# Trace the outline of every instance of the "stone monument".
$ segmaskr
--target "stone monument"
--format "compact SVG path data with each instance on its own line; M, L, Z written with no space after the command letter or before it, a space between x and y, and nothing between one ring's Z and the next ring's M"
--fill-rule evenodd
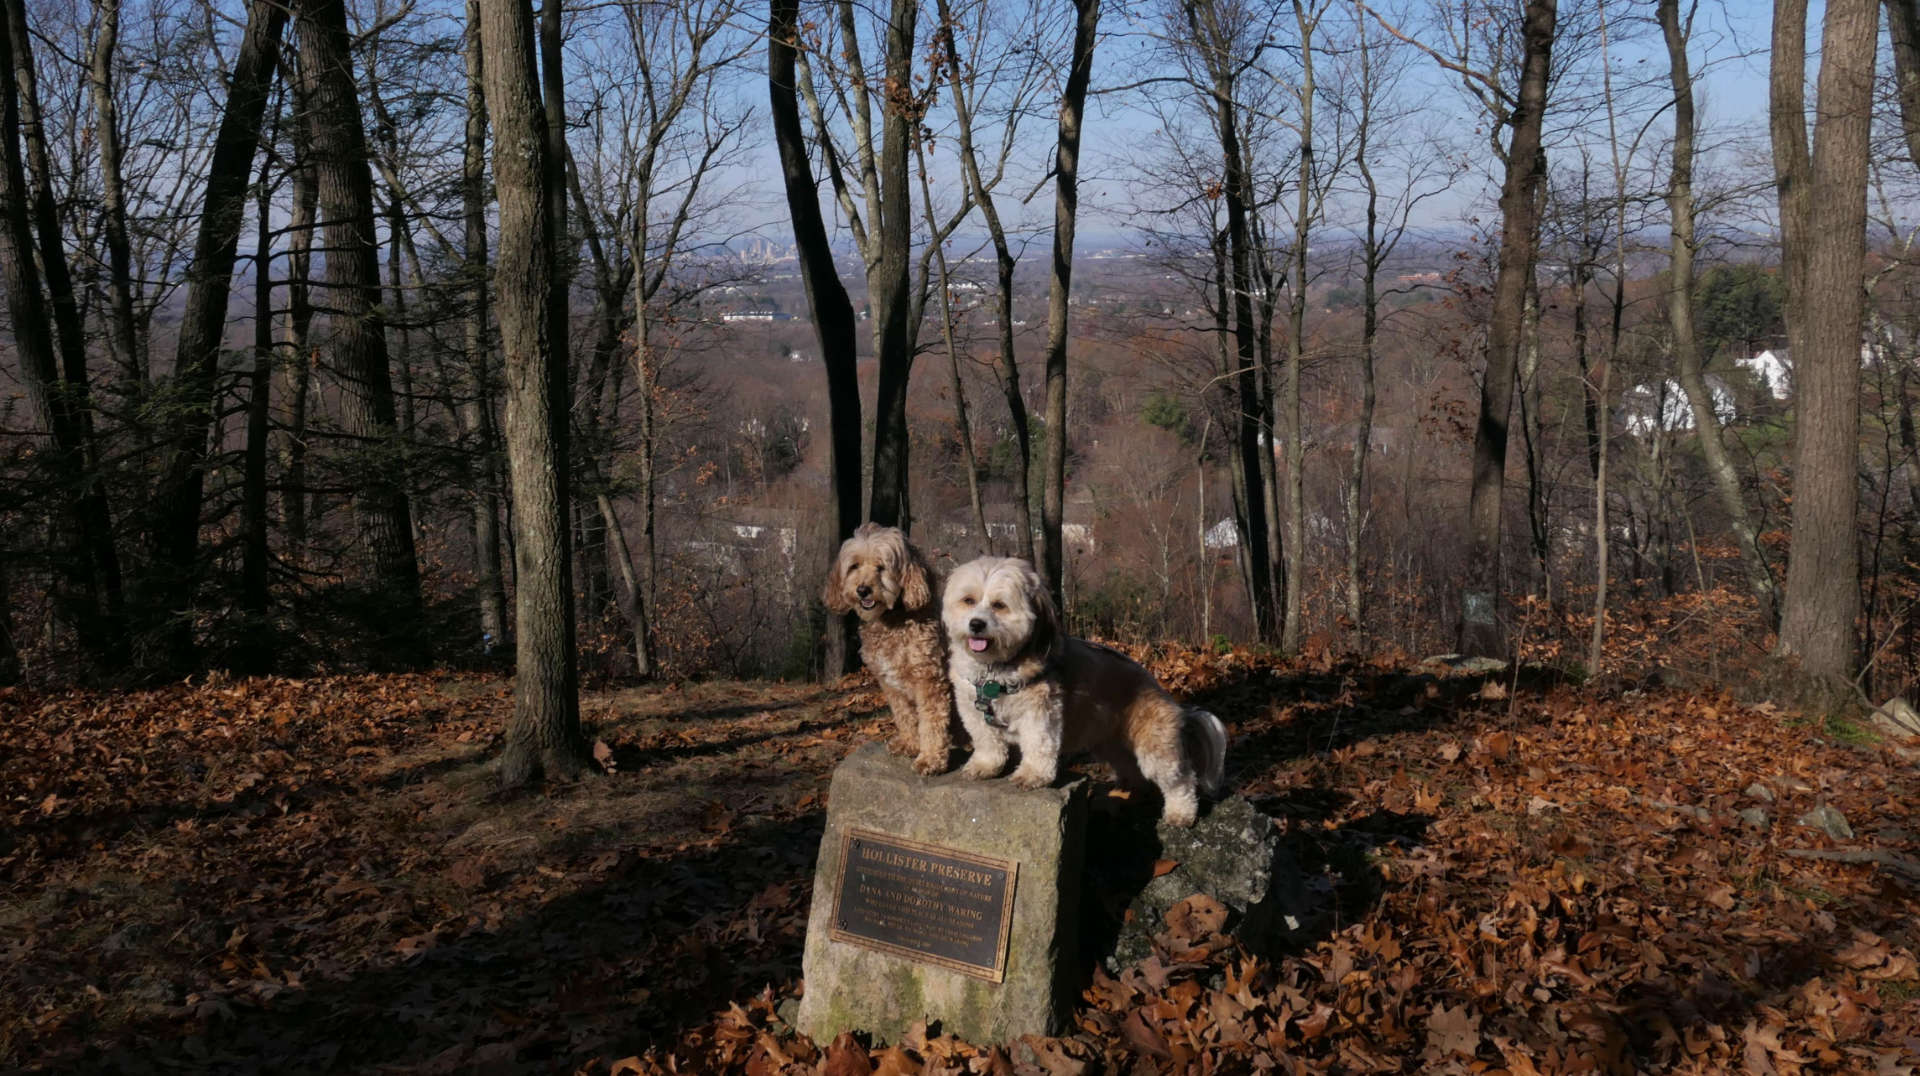
M795 1021L798 1030L823 1043L848 1030L863 1030L882 1043L898 1041L923 1020L975 1044L1007 1043L1027 1034L1050 1035L1063 1030L1079 986L1075 915L1079 898L1087 794L1084 779L1037 791L1020 790L1004 780L970 781L954 773L926 779L874 742L856 749L834 772L814 886L804 958L805 989Z

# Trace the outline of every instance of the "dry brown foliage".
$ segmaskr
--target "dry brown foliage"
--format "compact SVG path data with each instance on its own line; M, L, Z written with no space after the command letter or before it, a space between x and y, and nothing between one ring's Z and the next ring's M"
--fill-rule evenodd
M883 732L878 696L859 679L830 688L721 682L642 689L587 699L608 774L532 798L492 801L483 765L505 712L504 684L419 676L213 682L129 694L0 692L0 1069L38 1071L1079 1073L1097 1071L1902 1072L1920 1051L1919 842L1912 749L1860 742L1718 694L1655 690L1597 694L1530 671L1488 682L1315 653L1292 664L1249 653L1135 648L1172 687L1221 714L1233 730L1230 779L1268 815L1316 886L1323 923L1303 946L1271 962L1241 952L1209 901L1189 901L1168 918L1156 957L1117 976L1093 975L1067 1036L985 1051L930 1029L896 1045L797 1039L778 1014L794 993L827 772L855 743ZM1821 803L1845 813L1857 836L1841 843L1795 821ZM1735 812L1764 809L1759 827Z

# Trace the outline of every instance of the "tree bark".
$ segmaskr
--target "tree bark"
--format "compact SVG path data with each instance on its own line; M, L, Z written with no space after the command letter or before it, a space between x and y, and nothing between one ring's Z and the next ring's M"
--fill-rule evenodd
M1695 208L1692 184L1695 135L1693 84L1687 52L1688 31L1681 25L1678 0L1658 0L1656 13L1666 43L1674 107L1674 139L1667 196L1670 218L1670 287L1667 300L1677 378L1688 399L1704 463L1733 530L1752 591L1768 623L1777 623L1778 601L1773 576L1742 493L1740 476L1721 438L1721 426L1705 376L1692 317L1694 294Z
M948 359L950 386L954 398L955 418L965 472L973 523L981 552L986 554L990 549L969 414L954 331L954 316L952 308L949 266L942 242L935 247L943 340ZM924 153L916 147L917 171L926 223L931 235L939 232Z
M1478 656L1505 656L1510 644L1500 611L1502 517L1509 422L1523 330L1526 284L1539 229L1536 214L1541 142L1558 0L1526 0L1522 33L1524 42L1518 99L1507 121L1512 130L1501 197L1502 233L1487 344L1488 363L1483 382L1473 454L1468 521L1470 545L1461 594L1460 646L1463 653Z
M556 218L549 203L565 195L550 185L553 170L535 60L534 21L529 0L498 0L479 4L485 94L495 127L493 169L498 193L500 236L495 279L507 391L506 439L513 501L516 665L514 704L500 766L501 785L512 790L545 778L569 779L592 764L579 722L569 519L568 410L567 362L553 334L558 288Z
M786 200L794 231L800 269L827 377L831 440L830 468L834 492L835 528L827 547L820 552L824 564L861 522L861 410L855 359L857 343L852 306L834 265L830 241L819 206L817 185L811 171L799 113L795 78L798 0L770 0L768 71L771 117L780 156ZM825 673L830 680L852 669L857 650L853 643L851 618L827 616Z
M25 670L14 637L11 613L11 603L8 578L4 564L0 564L0 687L16 685L21 679Z
M1241 150L1234 67L1237 59L1230 54L1231 43L1213 4L1187 3L1185 12L1192 38L1201 52L1212 82L1210 89L1223 170L1222 196L1227 214L1226 239L1234 345L1238 453L1244 476L1237 486L1245 502L1247 565L1258 640L1275 640L1279 628L1272 576L1268 490L1261 454L1271 454L1271 443L1261 444L1264 395L1260 390L1252 297L1252 241L1248 215L1252 200L1251 182Z
M910 527L909 439L906 420L906 400L914 354L914 330L910 292L909 264L914 214L908 160L918 120L912 89L912 60L918 4L911 0L892 0L886 35L886 90L883 96L882 144L879 163L880 199L877 226L878 262L869 276L872 316L876 319L877 367L874 451L869 517L880 524Z
M280 516L288 547L296 557L303 552L308 538L306 429L312 361L309 351L312 320L311 283L312 252L318 201L318 181L313 168L305 118L305 98L301 86L297 71L290 79L296 117L290 133L294 148L292 165L292 207L287 226L287 305L280 332L283 360L280 366L281 383L278 395L284 399L284 415L277 453L281 473Z
M20 133L25 145L27 174L40 265L65 380L83 393L88 382L85 335L61 229L46 131L40 109L36 68L24 3L9 4L6 10L19 97ZM90 467L94 463L91 410L83 408L82 413Z
M1865 245L1866 189L1878 9L1872 0L1829 0L1824 15L1816 126L1809 156L1804 108L1805 0L1777 0L1774 11L1770 111L1788 300L1788 337L1794 356L1795 431L1790 553L1777 653L1798 663L1800 673L1830 701L1850 683L1854 663L1859 599L1857 546L1858 386L1864 301L1862 283Z
M110 311L110 339L121 363L123 380L136 392L143 391L149 376L133 307L132 257L127 224L127 209L119 125L113 85L113 73L120 19L120 0L99 0L98 22L90 58L89 78L93 101L95 139L98 149L102 199L101 233L108 251L108 299Z
M151 582L153 615L165 618L161 634L169 663L177 672L192 666L191 610L199 578L199 544L204 468L213 422L219 359L247 187L287 12L285 5L264 0L249 3L247 29L230 77L228 98L209 162L206 197L187 279L186 294L179 327L174 379L169 395L175 398L160 482L154 501L157 517Z
M1055 203L1045 371L1046 385L1046 454L1044 464L1042 507L1042 544L1045 577L1056 605L1064 614L1067 610L1063 586L1065 566L1063 542L1065 470L1069 433L1067 426L1067 357L1070 295L1078 196L1078 166L1082 117L1090 80L1102 0L1073 0L1076 16L1074 44L1059 113L1054 169Z
M1884 0L1888 21L1889 36L1893 57L1898 102L1903 134L1907 143L1911 164L1920 167L1920 0Z
M271 646L266 645L266 618L269 596L269 570L267 473L270 393L273 352L271 225L271 188L267 175L271 159L264 154L256 185L256 244L254 252L254 346L248 379L247 416L243 463L241 609L248 618L246 663L249 672L264 672L270 663Z
M464 332L469 388L462 405L463 425L474 440L471 507L480 650L488 654L506 641L506 601L499 536L500 496L496 458L498 443L493 404L494 366L489 336L488 244L486 214L488 200L485 146L487 123L483 52L480 34L480 0L466 0L467 36L465 51L467 105L463 148L462 201L464 236L464 266L469 292Z
M55 350L55 333L35 256L34 209L37 199L29 186L21 151L26 115L38 113L25 105L33 60L20 31L26 26L17 0L0 0L0 71L6 74L0 81L0 288L6 295L22 378L36 426L48 433L52 448L46 465L55 484L50 511L55 520L54 597L59 614L70 623L83 650L102 667L113 668L126 660L126 644L119 604L119 568L108 504L91 462L91 425L84 365L64 368Z
M1312 202L1315 177L1314 109L1316 96L1313 35L1318 23L1318 14L1310 19L1303 0L1293 0L1301 74L1296 93L1298 105L1299 152L1289 302L1288 366L1285 384L1287 481L1285 491L1284 587L1281 617L1281 649L1294 654L1300 647L1304 616L1306 521L1304 477L1304 431L1301 395L1301 375L1306 351L1307 261L1313 214Z
M1027 410L1021 386L1014 335L1014 279L1017 266L994 196L982 173L973 135L973 105L969 98L970 88L962 73L958 52L952 41L955 24L948 0L938 0L939 21L949 41L943 51L956 123L956 137L963 174L973 201L979 206L995 251L998 359L996 370L1002 395L1008 410L1016 448L1012 478L1016 539L1013 549L1016 554L1032 556L1035 536L1030 503L1031 434ZM994 547L990 539L983 536L988 551Z
M409 498L390 453L400 442L387 342L377 247L370 157L353 76L344 0L300 0L297 29L309 123L309 142L317 175L319 212L324 225L331 328L341 385L341 412L345 429L362 459L351 500L372 588L392 610L384 634L402 660L418 659L425 647L420 632L421 597Z
M1360 350L1361 395L1344 495L1347 525L1345 555L1345 611L1356 639L1363 634L1364 592L1361 576L1361 547L1366 514L1365 481L1377 395L1375 362L1378 331L1378 276L1385 254L1379 228L1379 192L1370 157L1375 87L1374 54L1365 37L1365 22L1361 21L1358 51L1360 110L1356 125L1354 162L1365 193L1365 229L1362 240L1362 326Z

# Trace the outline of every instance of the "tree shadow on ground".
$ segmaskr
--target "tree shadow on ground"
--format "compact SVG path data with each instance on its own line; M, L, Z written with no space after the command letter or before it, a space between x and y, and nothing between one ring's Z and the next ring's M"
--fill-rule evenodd
M215 1073L342 1071L564 1071L584 1056L619 1058L669 1044L737 1001L799 979L809 891L825 815L818 808L740 823L664 855L622 854L571 891L491 930L449 923L425 949L368 966L310 973L306 983L246 999L200 999L144 1023L97 1037L86 1053L26 1059L48 1071L193 1071ZM1322 907L1285 941L1292 950L1307 948L1371 913L1393 890L1373 861L1384 851L1424 841L1431 817L1382 809L1349 818L1355 797L1342 789L1249 781L1288 760L1351 745L1366 738L1445 725L1506 703L1476 700L1487 680L1397 673L1276 675L1264 672L1206 690L1193 700L1222 714L1234 729L1229 784L1247 787L1255 810L1282 823L1281 849ZM1088 867L1085 953L1098 953L1117 929L1117 918L1151 878L1162 850L1151 830L1159 805L1149 797L1126 802L1116 813L1124 851ZM1681 1013L1673 1020L1733 1022L1765 1002L1765 994L1745 987L1727 990L1706 967L1619 997L1642 1013ZM1762 982L1773 995L1823 974L1831 955L1784 942L1751 950ZM772 737L751 731L748 737L619 759L622 774L696 754L715 754ZM753 776L718 776L686 793L738 801ZM1253 710L1302 702L1290 719L1261 718ZM490 879L471 896L476 908L488 904L502 880ZM790 735L849 720L841 716L771 735ZM1527 674L1502 685L1530 691Z
M625 1056L668 1041L678 1029L702 1022L732 1001L799 978L806 900L825 814L818 810L738 828L720 839L658 859L627 854L592 882L495 931L473 930L388 964L354 971L259 1000L203 1000L189 1034L175 1013L128 1031L117 1048L94 1048L84 1056L44 1059L52 1071L271 1073L389 1069L462 1072L492 1064L525 1071L570 1070L569 1062L585 1055Z

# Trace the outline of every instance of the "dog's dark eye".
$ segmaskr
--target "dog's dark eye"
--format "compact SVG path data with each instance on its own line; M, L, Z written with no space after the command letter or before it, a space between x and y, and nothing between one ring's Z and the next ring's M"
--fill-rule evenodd
M1003 601L997 600L991 603L993 609L997 611L1005 611L1007 607Z
M961 604L968 606L972 606L976 604L976 600L972 595L962 596L960 600Z

